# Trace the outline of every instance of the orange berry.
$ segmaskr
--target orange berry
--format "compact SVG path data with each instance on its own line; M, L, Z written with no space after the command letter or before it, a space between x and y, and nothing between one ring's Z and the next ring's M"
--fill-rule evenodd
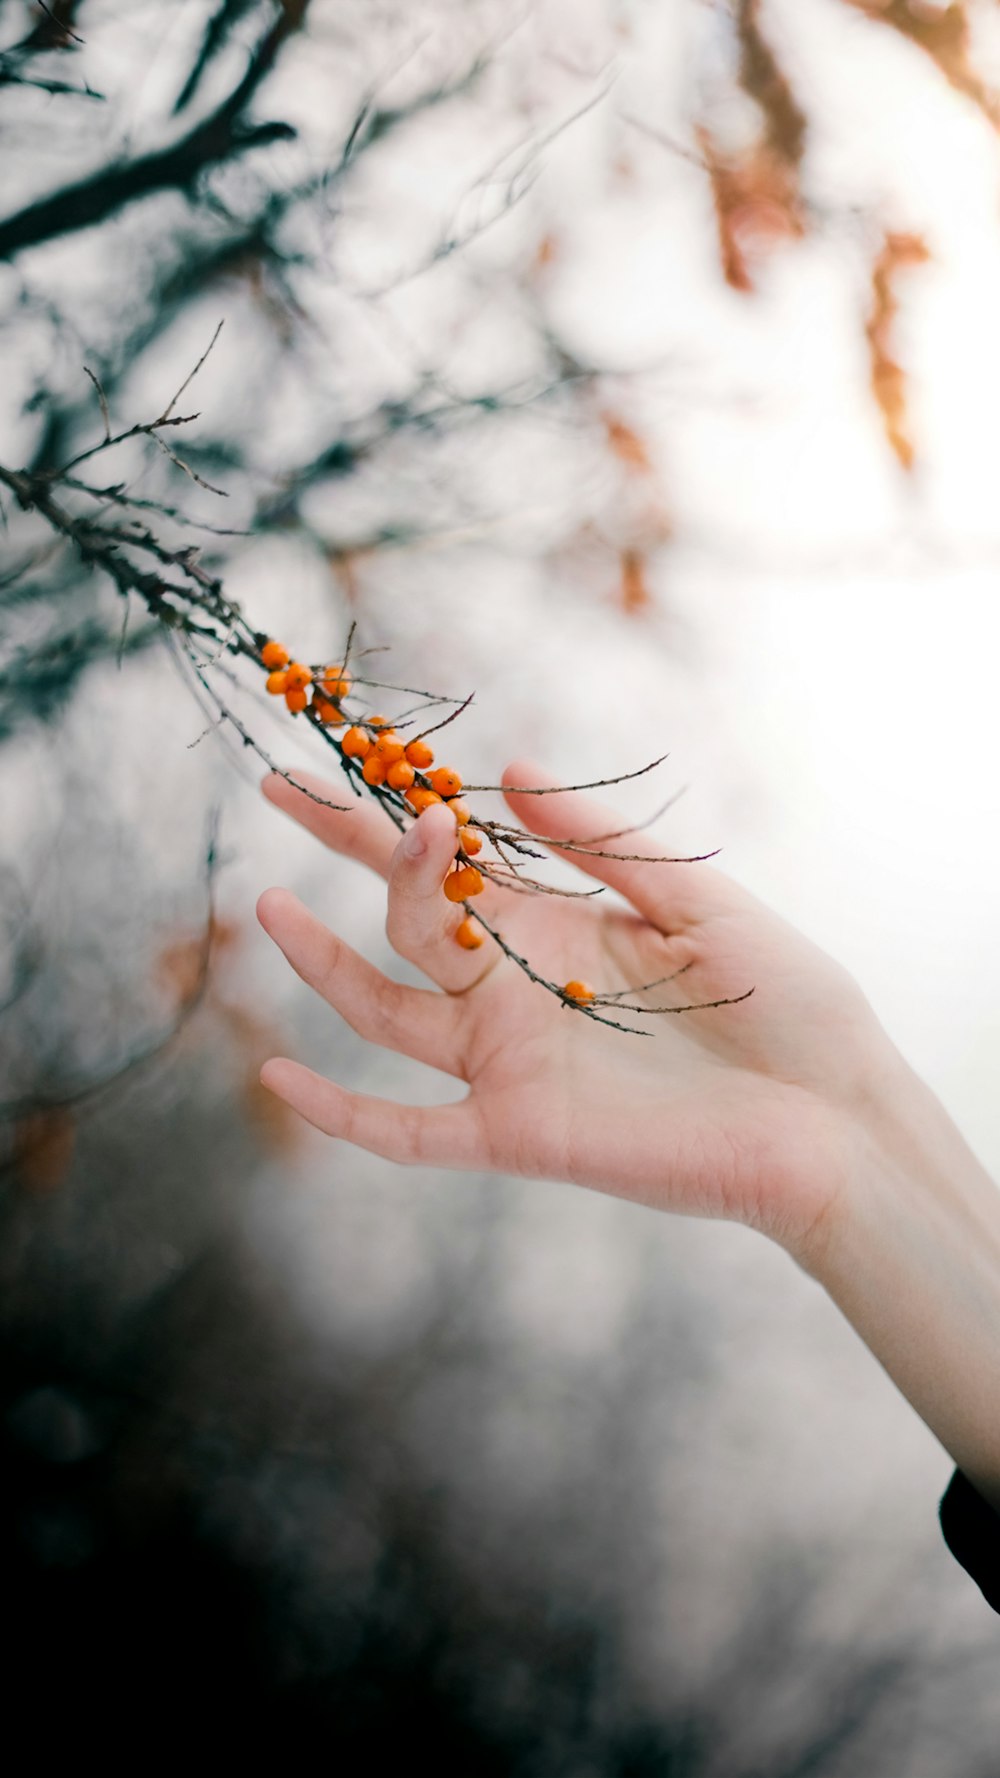
M562 992L565 997L578 1003L585 1004L591 1002L595 999L595 992L588 984L574 979L563 985Z
M415 739L408 744L405 749L405 755L408 762L418 770L424 770L432 764L434 757L433 750L421 739Z
M449 767L441 767L429 774L429 781L433 789L443 798L454 798L462 788L462 780L457 771Z
M471 813L467 805L459 799L450 799L447 803L459 826L463 826L468 823L471 818Z
M420 786L416 786L408 792L406 800L414 811L418 815L430 806L443 800L436 792Z
M321 722L328 725L337 726L343 725L346 719L341 711L331 702L317 695L314 695L313 706Z
M362 768L362 774L366 783L373 787L382 785L385 781L386 771L384 763L373 754L369 754Z
M285 691L285 699L288 710L294 714L300 713L305 710L308 700L306 691L299 687L291 687Z
M461 901L482 891L485 886L483 876L474 866L463 866L446 877L443 886L446 898L453 902Z
M476 830L470 827L465 827L462 832L460 841L463 852L468 856L474 856L481 851L483 843L483 836Z
M484 943L484 936L481 928L472 919L467 917L461 923L455 932L454 936L459 945L470 950L478 948Z
M407 791L413 786L415 774L414 769L405 759L400 759L389 765L386 774L386 780L389 786L396 790Z
M272 695L281 695L287 690L287 674L283 671L272 671L266 681L266 691Z
M387 767L404 758L404 746L394 731L390 729L379 734L374 746L375 753Z
M380 715L372 715L366 719L367 726L374 729L378 730L391 728L391 723L387 717Z
M269 640L261 650L261 659L265 667L269 669L276 669L284 667L289 661L288 651L281 645L275 641Z
M309 667L299 662L292 662L287 669L287 682L289 687L293 689L303 689L311 683L313 676Z
M323 675L322 681L324 689L332 698L342 699L348 696L351 689L352 682L350 676L344 673L341 665L335 665L327 668Z
M371 745L369 737L360 727L352 726L347 731L341 744L344 754L350 757L364 759L370 751Z

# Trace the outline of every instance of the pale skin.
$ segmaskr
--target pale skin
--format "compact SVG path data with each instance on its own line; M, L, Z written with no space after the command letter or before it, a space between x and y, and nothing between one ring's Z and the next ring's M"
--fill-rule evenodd
M298 1061L275 1057L264 1065L261 1081L318 1129L400 1163L564 1180L632 1199L654 1209L741 1221L776 1242L825 1289L973 1485L1000 1512L1000 1194L934 1096L905 1063L852 978L821 950L711 864L668 862L664 847L638 832L602 848L643 854L638 863L567 853L582 875L618 892L586 901L515 895L492 884L474 904L513 947L557 983L576 977L607 993L685 971L677 980L635 999L653 1007L753 994L738 1004L658 1016L619 1015L653 1033L644 1038L601 1027L534 984L488 939L478 951L462 951L452 936L463 914L440 891L457 843L454 817L440 805L426 811L404 837L373 803L331 810L273 775L263 793L333 850L359 860L387 883L387 931L394 949L426 974L428 988L399 985L351 949L285 889L261 896L257 916L297 972L363 1039L421 1060L468 1084L464 1099L438 1107L410 1106L347 1091ZM607 834L622 823L583 793L525 794L509 787L506 798L517 822L554 842ZM507 769L504 785L539 790L555 782L521 761ZM317 796L344 801L337 784L302 778Z

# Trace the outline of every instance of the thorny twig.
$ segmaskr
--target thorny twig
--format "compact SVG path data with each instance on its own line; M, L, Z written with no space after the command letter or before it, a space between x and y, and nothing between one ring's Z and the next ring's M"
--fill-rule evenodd
M633 771L619 774L615 776L571 785L536 787L493 785L468 785L464 788L469 792L492 792L501 790L506 794L546 796L596 788L611 787L644 776L655 769L670 756L664 754Z

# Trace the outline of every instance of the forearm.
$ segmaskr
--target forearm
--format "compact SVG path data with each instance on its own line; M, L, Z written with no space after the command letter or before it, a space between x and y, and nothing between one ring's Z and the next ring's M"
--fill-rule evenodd
M985 1172L935 1097L902 1063L871 1114L860 1120L856 1136L857 1163L807 1255L798 1257L829 1295L979 1493L1000 1512L1000 1191Z

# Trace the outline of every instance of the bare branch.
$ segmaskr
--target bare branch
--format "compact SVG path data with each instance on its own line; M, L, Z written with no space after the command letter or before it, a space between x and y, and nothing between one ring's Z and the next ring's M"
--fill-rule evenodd
M600 780L583 782L577 784L539 788L533 787L494 785L466 785L462 788L469 793L501 792L506 795L514 794L544 796L613 786L645 776L664 762L670 756L665 753L639 769Z
M83 365L84 373L91 379L97 393L105 429L105 443L111 443L111 429L110 416L107 399L102 385L98 377L88 366Z
M191 371L182 383L158 420L154 425L165 424L183 393L190 385L210 355L218 339L224 325L224 316L218 323L207 347Z

